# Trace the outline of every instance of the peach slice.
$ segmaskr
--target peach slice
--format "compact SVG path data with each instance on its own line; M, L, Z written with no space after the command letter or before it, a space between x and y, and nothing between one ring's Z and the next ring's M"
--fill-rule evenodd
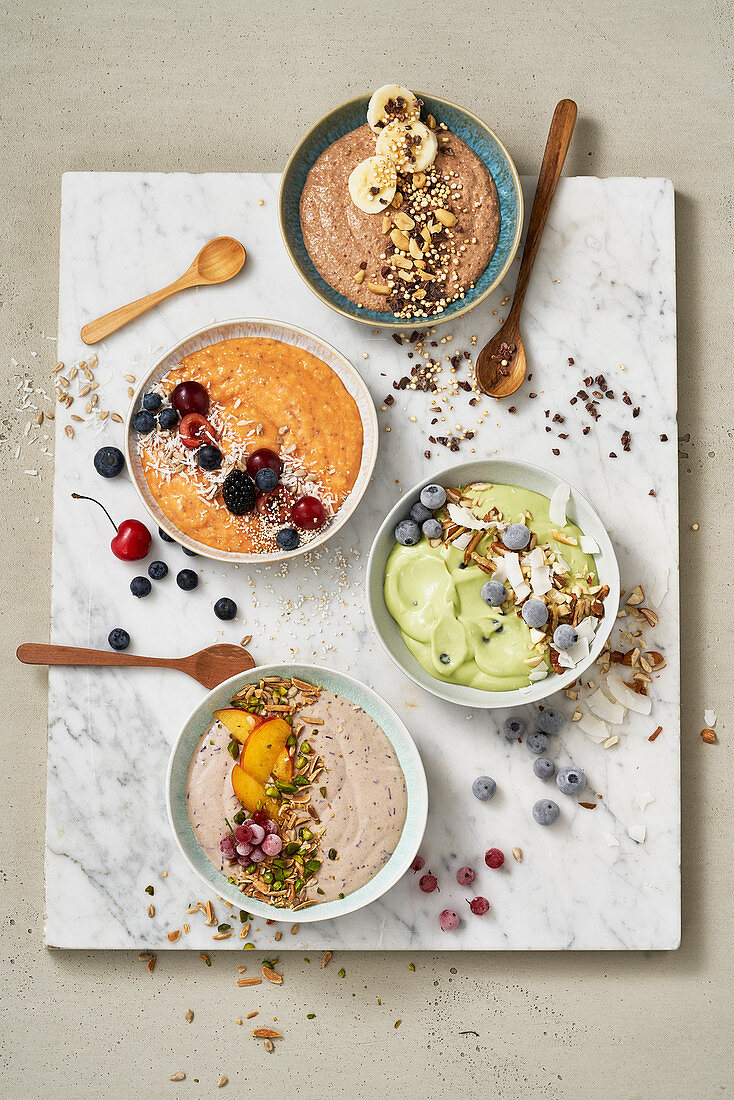
M279 808L278 803L266 795L263 785L247 772L242 769L239 765L235 765L232 772L232 785L235 796L250 814L259 808L266 810L277 822Z
M235 739L244 745L258 721L258 716L237 708L227 708L214 711L214 717L226 727Z
M278 759L286 748L286 743L292 732L290 725L280 718L270 718L256 727L248 738L243 750L241 760L241 767L247 772L261 785L265 785L275 766Z
M283 782L288 782L292 779L294 770L292 757L287 748L284 748L278 756L273 766L272 773L277 779Z

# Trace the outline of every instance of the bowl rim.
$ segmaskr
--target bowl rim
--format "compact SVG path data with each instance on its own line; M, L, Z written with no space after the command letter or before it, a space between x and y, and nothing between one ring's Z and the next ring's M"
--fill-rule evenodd
M489 710L501 709L538 703L564 689L585 673L596 661L614 626L620 599L620 578L618 562L612 541L598 513L588 500L571 482L545 467L517 459L497 456L445 467L416 483L403 493L386 515L372 541L366 569L366 601L372 626L383 649L394 663L410 680L435 696L457 705ZM572 501L574 497L587 508L598 524L598 530L593 534L606 558L603 584L609 584L610 591L605 601L605 614L597 628L588 658L560 675L554 674L526 688L494 692L446 682L436 679L423 669L404 645L406 654L418 671L414 671L395 654L380 629L376 609L377 598L384 602L384 562L377 563L378 546L384 533L396 523L399 515L406 512L423 487L434 482L445 485L450 478L454 484L458 474L472 466L499 464L511 464L521 469L541 474L569 487ZM378 585L375 574L379 564L381 570Z
M330 110L312 125L301 138L291 152L282 171L278 196L278 219L282 241L292 265L302 280L319 299L332 310L345 318L365 325L382 327L398 331L413 331L417 322L428 323L432 326L455 321L483 302L500 284L509 270L517 254L522 234L524 218L524 197L517 168L507 148L492 128L470 110L448 99L417 91L415 95L422 99L426 97L434 102L458 111L474 122L493 138L506 160L513 180L518 204L515 234L505 263L492 284L485 289L477 299L458 308L447 315L437 314L427 318L416 318L405 320L390 319L392 315L380 314L379 320L360 316L357 308L354 313L329 301L314 285L301 269L286 233L284 212L285 184L290 170L299 152L317 128L323 124L330 116L371 97L366 93L347 100Z
M123 424L124 451L130 480L142 504L152 521L179 544L210 560L240 564L257 564L278 563L295 559L324 544L343 527L355 512L369 484L376 463L379 445L379 429L374 401L366 382L347 356L319 335L292 323L271 318L253 317L237 317L208 323L178 340L156 359L137 385ZM149 491L143 475L139 475L133 458L135 433L132 427L132 419L139 406L142 395L152 376L170 359L181 358L181 349L191 341L211 334L213 344L234 337L223 335L222 330L229 326L254 326L272 326L282 331L282 336L272 336L287 344L289 335L313 341L341 366L344 376L325 357L323 361L343 383L348 376L363 400L357 404L363 431L362 453L359 470L353 488L334 519L320 535L292 551L278 551L268 554L243 553L220 550L201 543L180 531L160 509L160 517L154 513L145 494ZM173 361L167 369L176 365Z
M188 865L201 881L228 901L254 915L267 919L275 918L279 923L313 923L330 920L356 911L378 900L402 878L409 868L423 839L428 816L428 787L424 766L415 741L400 717L378 693L356 678L329 666L297 662L272 662L237 674L208 692L185 719L171 747L165 779L165 798L168 821L178 848ZM219 882L210 881L195 863L180 834L174 815L174 769L185 740L191 736L192 726L201 718L210 723L214 707L212 700L224 690L229 691L269 675L310 675L321 683L325 674L341 684L338 692L351 701L348 692L368 697L392 724L393 733L389 733L372 714L396 753L405 777L407 801L406 821L396 848L382 868L364 885L343 898L298 910L278 908L244 895L210 862L196 840L184 805L181 815L191 835L190 839ZM191 753L187 754L185 775L204 729L196 735ZM396 733L399 744L392 740Z

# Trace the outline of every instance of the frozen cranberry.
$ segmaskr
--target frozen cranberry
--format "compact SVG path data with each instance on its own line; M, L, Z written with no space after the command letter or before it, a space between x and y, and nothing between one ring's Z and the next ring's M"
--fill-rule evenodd
M238 856L245 857L249 856L252 850L253 846L250 842L238 842L236 846L236 851Z
M216 434L213 427L205 417L198 413L193 412L184 416L179 425L179 434L182 442L187 448L196 449L205 443L211 444L216 442Z
M458 884L462 886L468 886L472 884L475 878L475 872L469 867L463 867L458 870L456 877Z
M483 916L488 912L490 905L486 898L479 896L472 899L470 903L470 909L473 914Z
M417 855L412 863L411 868L413 871L415 873L423 869L425 865L425 861L423 857L419 855Z
M252 841L252 833L249 825L246 823L235 827L234 834L235 838L238 843L248 843Z
M265 836L261 844L262 850L267 856L275 857L281 852L283 846L282 841L278 835L274 833Z
M435 876L430 873L427 873L420 878L419 883L420 890L426 893L430 893L437 889L437 880Z
M254 847L251 851L248 858L250 863L257 863L261 862L266 858L263 850L259 847Z
M294 524L302 529L316 530L323 526L327 518L326 511L320 500L313 496L304 496L295 503L291 511L291 518Z
M247 472L253 480L258 471L266 468L274 471L280 477L283 467L282 461L278 454L267 448L260 448L255 451L248 457L246 466Z
M485 853L485 862L488 867L492 869L497 869L501 867L505 860L504 854L500 849L492 848Z
M270 821L270 818L265 810L255 810L249 820L263 827L265 826L266 822Z
M235 842L231 834L228 834L220 840L220 852L227 859L234 859L236 854L235 849Z
M250 836L251 842L255 845L260 845L265 835L264 827L257 824L258 823L254 823L250 826L251 838Z
M455 930L461 921L458 915L454 910L446 909L439 914L439 924L442 930L447 931Z
M193 412L205 416L209 408L209 395L204 386L194 381L185 381L180 383L174 388L171 398L171 405L183 416Z

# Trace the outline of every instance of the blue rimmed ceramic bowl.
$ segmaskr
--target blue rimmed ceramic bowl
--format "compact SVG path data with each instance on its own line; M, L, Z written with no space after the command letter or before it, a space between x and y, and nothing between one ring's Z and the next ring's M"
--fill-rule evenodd
M405 725L384 700L368 687L348 675L319 665L297 664L271 664L260 666L227 680L206 695L186 721L173 746L166 779L166 803L169 820L177 843L188 864L206 886L233 905L259 917L285 923L325 921L353 912L375 901L400 880L413 862L425 830L428 807L427 781L420 755ZM369 882L344 898L296 910L275 907L242 894L209 860L197 841L186 809L186 783L189 766L201 737L212 724L214 710L227 706L233 695L245 686L269 676L296 678L318 684L360 707L375 720L393 747L405 777L407 796L407 816L398 845L388 861Z
M312 263L303 239L300 217L300 198L309 170L320 155L330 144L365 123L369 95L364 95L345 103L331 111L308 132L292 153L282 175L279 199L280 228L286 249L296 269L308 286L323 302L342 315L365 324L406 331L415 329L416 319L399 320L391 313L359 308L327 283ZM425 105L423 115L432 114L475 151L491 173L497 186L501 213L501 226L498 244L490 263L465 297L447 306L441 314L430 315L431 325L455 320L485 299L499 284L509 269L519 247L523 218L523 198L517 171L508 151L493 131L474 114L449 101L416 92Z

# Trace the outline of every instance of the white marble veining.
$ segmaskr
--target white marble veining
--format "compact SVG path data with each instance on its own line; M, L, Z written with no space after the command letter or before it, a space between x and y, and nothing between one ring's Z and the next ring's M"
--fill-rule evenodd
M563 817L551 830L534 825L529 808L548 788L532 774L529 752L497 735L502 715L466 711L425 694L391 665L367 623L362 588L371 534L403 487L451 463L448 451L428 445L429 395L398 393L392 409L379 413L381 452L373 481L358 511L333 543L289 565L248 569L185 558L179 548L154 540L154 551L172 570L145 601L132 598L127 584L145 568L117 561L109 552L110 527L98 508L69 498L72 490L98 495L117 519L143 515L127 477L105 482L93 472L92 455L101 442L121 444L121 426L76 424L74 441L62 432L68 414L58 413L54 535L53 641L104 648L110 627L125 626L138 653L179 654L252 633L251 653L261 662L295 656L340 667L379 689L415 735L428 772L431 813L421 853L440 880L441 894L422 895L412 873L373 907L332 924L310 924L278 945L282 948L648 949L676 947L679 937L679 723L675 295L672 186L664 180L578 178L561 181L526 303L524 333L533 379L513 401L517 413L484 398L473 410L462 393L442 430L490 411L474 441L462 444L458 459L499 453L550 464L593 501L611 532L627 589L639 581L659 588L659 623L648 640L668 658L649 719L629 714L616 747L605 751L568 723L554 748L558 764L572 760L587 771L587 798L604 795L593 813L554 792ZM333 314L313 296L290 267L277 230L277 175L71 174L63 184L59 353L67 365L90 354L78 338L81 323L168 281L184 269L204 241L218 234L234 234L246 244L249 259L242 275L226 285L183 293L97 347L100 407L125 412L128 372L139 376L154 354L210 320L249 315L279 318L308 327L338 346L362 372L379 408L393 381L409 371L406 346ZM165 932L191 923L176 949L241 948L241 940L214 943L202 920L184 910L204 893L175 848L164 810L164 776L170 744L203 689L178 673L58 669L50 677L46 942L65 948L169 948ZM436 333L454 338L435 353L459 351L495 331L509 283L459 323ZM584 375L602 372L618 397L602 403L602 418L585 438L583 403L568 406ZM493 904L488 917L472 917L454 873L464 863L477 868L474 890ZM498 795L486 805L471 797L471 781L483 772L497 779ZM212 602L226 593L240 604L238 621L223 625L212 615ZM195 593L181 593L173 577L183 566L196 567L203 581ZM464 919L456 933L440 932L437 913L454 906ZM508 861L499 873L485 868L482 855L490 845L504 848ZM275 929L255 921L250 939L270 947ZM643 409L638 420L620 399L624 388ZM567 417L547 434L545 408ZM631 841L627 829L643 822L646 842ZM632 452L623 454L619 434L632 430ZM634 802L647 791L656 799L643 811ZM646 739L658 724L664 731L653 744ZM522 848L522 864L511 859L511 848Z

